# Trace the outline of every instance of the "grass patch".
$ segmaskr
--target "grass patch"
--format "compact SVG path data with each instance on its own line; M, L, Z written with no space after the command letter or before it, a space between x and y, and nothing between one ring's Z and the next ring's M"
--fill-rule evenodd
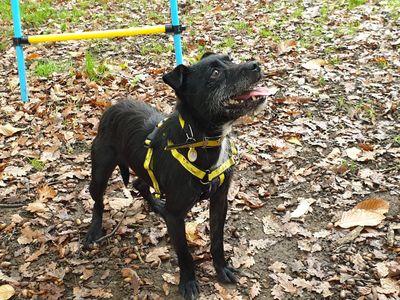
M43 170L45 166L45 162L38 159L29 159L28 157L28 160L32 167L37 171L41 171Z
M6 47L6 43L2 42L0 42L0 52L4 51Z
M61 63L61 64L52 60L39 60L34 70L34 72L37 76L42 77L48 78L50 75L56 72L60 72L65 71L66 67L66 64Z
M264 28L262 29L261 29L259 33L262 38L269 38L273 41L275 42L279 42L280 40L279 36L277 35L272 31L268 29Z
M169 43L166 44L154 41L153 41L141 46L140 51L141 55L156 54L169 53L173 51L174 49L173 45Z
M355 8L362 5L366 3L366 0L349 0L348 3L348 8L351 9Z
M298 18L302 17L304 11L304 7L302 6L299 7L293 12L292 17L297 19Z
M63 23L78 23L80 18L86 13L81 8L75 7L71 9L66 9L56 10L51 0L43 0L41 1L25 1L20 4L21 14L21 18L24 25L28 25L25 27L39 27L44 24L46 24L51 18L57 24L61 24L66 30L66 25L63 25ZM2 1L0 4L0 13L1 19L11 20L11 9L5 2L11 2L9 1Z
M245 32L251 31L250 25L248 23L244 22L237 22L232 24L233 28L234 28L238 31L247 31Z
M45 24L50 18L54 18L56 12L52 6L50 1L47 0L45 1L36 2L32 1L28 1L21 4L21 14L22 22L34 27L38 27L43 24Z
M11 10L11 1L5 0L1 0L0 3L0 20L8 21L9 23L12 19Z
M394 143L395 143L400 146L400 135L398 135L393 138Z
M105 62L99 62L92 53L92 52L88 51L85 55L85 72L91 81L97 81L103 78L105 78L109 70Z
M231 37L228 37L224 39L218 46L220 48L226 48L233 49L237 47L237 45L235 39Z
M390 15L393 19L398 20L400 17L400 0L389 0L388 5L391 12L390 11Z

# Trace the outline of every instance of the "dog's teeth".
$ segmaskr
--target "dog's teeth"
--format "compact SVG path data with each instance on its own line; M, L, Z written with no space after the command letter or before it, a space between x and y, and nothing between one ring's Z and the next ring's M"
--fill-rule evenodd
M252 99L253 101L256 100L256 96L252 96Z

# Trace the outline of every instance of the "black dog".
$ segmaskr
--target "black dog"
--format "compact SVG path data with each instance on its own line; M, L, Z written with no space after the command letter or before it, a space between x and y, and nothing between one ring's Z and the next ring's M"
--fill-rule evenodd
M227 194L232 176L234 161L233 157L235 150L228 135L232 123L241 116L254 111L265 102L266 90L262 88L251 88L261 79L261 71L257 62L251 62L236 64L227 56L208 53L197 63L189 67L180 64L172 71L163 76L163 80L175 90L178 99L176 109L168 118L148 105L140 102L124 101L109 108L103 115L99 125L98 133L93 143L91 155L92 163L92 177L90 185L90 194L95 202L91 225L85 239L85 245L95 241L102 236L103 195L109 178L116 166L119 166L125 186L129 180L129 168L133 169L137 176L134 186L156 211L162 215L167 225L169 235L177 254L180 268L179 290L186 299L198 298L199 288L195 276L193 260L187 245L184 220L186 215L197 201L210 198L210 224L211 252L216 272L220 281L231 283L236 282L235 270L228 266L224 256L223 233L227 210ZM150 186L156 191L153 195L150 190Z

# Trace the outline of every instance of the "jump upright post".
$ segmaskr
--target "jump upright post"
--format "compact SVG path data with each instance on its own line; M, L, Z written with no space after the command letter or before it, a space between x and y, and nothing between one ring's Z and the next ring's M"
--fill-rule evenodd
M19 0L11 0L14 29L14 33L13 44L16 49L16 53L21 94L21 98L23 102L28 102L28 92L27 87L25 65L23 49L22 45L27 44L31 44L45 42L53 42L88 39L105 38L123 37L139 35L157 34L162 33L174 33L174 44L176 61L176 65L183 64L183 59L181 41L181 33L185 28L180 25L177 0L170 0L171 24L150 26L122 29L73 33L38 35L24 36L22 33Z

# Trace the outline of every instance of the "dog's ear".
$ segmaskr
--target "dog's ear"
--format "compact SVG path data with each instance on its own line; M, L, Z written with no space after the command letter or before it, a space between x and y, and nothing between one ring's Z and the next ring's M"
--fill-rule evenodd
M205 52L202 56L200 60L201 60L211 55L215 55L215 53L213 52Z
M170 86L176 91L179 90L182 85L184 76L187 73L188 69L185 65L180 64L173 70L162 77L163 81Z

